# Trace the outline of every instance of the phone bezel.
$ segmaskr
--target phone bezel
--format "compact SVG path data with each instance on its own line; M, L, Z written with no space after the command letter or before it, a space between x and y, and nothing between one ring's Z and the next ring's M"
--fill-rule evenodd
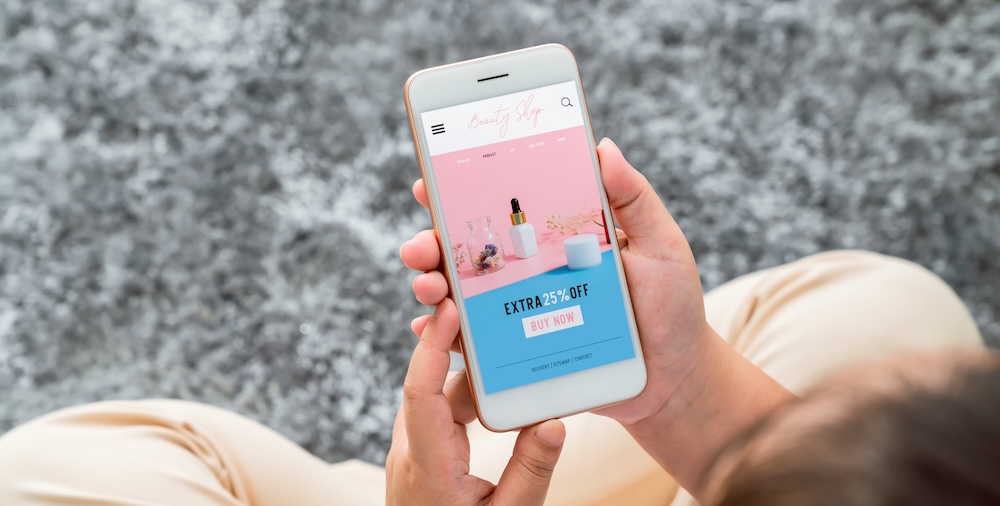
M629 293L617 241L612 241L612 249L619 277L635 354L633 358L490 394L484 394L474 343L468 336L469 323L454 262L450 255L443 215L434 180L429 176L431 163L420 113L569 81L576 84L590 151L599 185L606 223L613 226L610 208L600 175L595 143L583 88L575 58L569 49L559 44L547 44L524 49L422 70L412 75L405 84L404 95L419 162L429 197L431 214L444 260L444 273L460 313L461 339L467 369L479 419L488 430L502 432L624 401L641 393L646 383L646 371ZM482 78L506 74L503 78L478 81Z

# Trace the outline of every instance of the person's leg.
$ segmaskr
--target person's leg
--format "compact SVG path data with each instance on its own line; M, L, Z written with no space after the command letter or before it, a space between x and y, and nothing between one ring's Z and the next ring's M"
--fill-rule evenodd
M911 262L873 253L857 251L836 251L811 256L796 262L743 276L723 285L706 295L707 318L712 327L738 351L792 392L801 393L825 378L851 365L907 351L982 348L982 338L967 308L949 287L931 272ZM697 504L683 489L672 504L677 506Z
M943 349L978 348L983 346L982 336L968 310L954 292L939 278L921 266L905 260L863 251L835 251L811 256L792 263L743 276L712 291L706 297L707 320L734 348L790 390L798 394L846 366L907 351Z
M358 505L383 503L384 481L380 470L362 463L328 465L271 430L239 415L209 406L180 401L158 400L96 403L58 411L14 429L0 438L0 504L37 505L63 504L241 506L290 504L301 505Z

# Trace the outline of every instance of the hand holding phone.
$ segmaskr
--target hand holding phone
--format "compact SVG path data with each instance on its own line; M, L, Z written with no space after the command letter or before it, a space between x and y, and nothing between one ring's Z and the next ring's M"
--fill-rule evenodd
M459 382L447 381L450 348L458 335L458 315L454 302L445 298L436 308L433 319L424 320L419 331L420 341L413 355L404 385L404 402L397 415L393 430L393 443L386 462L387 492L386 497L388 505L435 505L484 504L530 506L543 504L552 474L566 435L562 422L551 420L521 431L506 469L496 485L475 476L469 475L470 449L465 425L475 419L475 411L468 398L467 382L462 377Z
M689 408L702 402L709 407L726 405L710 400L721 392L707 388L703 376L736 371L719 370L724 363L715 360L719 344L725 347L706 322L699 278L693 256L683 235L653 189L641 174L630 166L615 144L605 138L598 147L602 175L612 210L621 229L617 231L630 290L633 295L637 322L642 336L649 377L646 389L637 397L595 412L620 421L645 449L685 486L695 482L711 458L713 445L726 440L725 430L713 431L716 421L709 422ZM442 260L439 247L433 231L424 230L402 245L400 256L407 267L421 272L412 283L418 301L431 305L449 303L447 281L438 269ZM444 391L452 410L465 422L474 418L473 398L463 373L449 381ZM423 181L418 179L412 188L416 200L426 208L428 200ZM430 314L415 318L411 326L415 334L421 335L431 320ZM444 316L456 321L457 313L447 312ZM739 419L741 413L733 412L723 416ZM391 456L397 449L395 436ZM457 350L457 341L452 344L452 351Z

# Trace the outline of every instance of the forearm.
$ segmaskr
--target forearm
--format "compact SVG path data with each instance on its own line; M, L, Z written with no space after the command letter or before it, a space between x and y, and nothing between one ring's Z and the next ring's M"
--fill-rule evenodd
M643 448L686 489L697 497L703 497L706 474L716 456L730 440L762 417L793 397L791 393L729 346L707 325L708 333L703 357L682 380L662 410L626 428Z

